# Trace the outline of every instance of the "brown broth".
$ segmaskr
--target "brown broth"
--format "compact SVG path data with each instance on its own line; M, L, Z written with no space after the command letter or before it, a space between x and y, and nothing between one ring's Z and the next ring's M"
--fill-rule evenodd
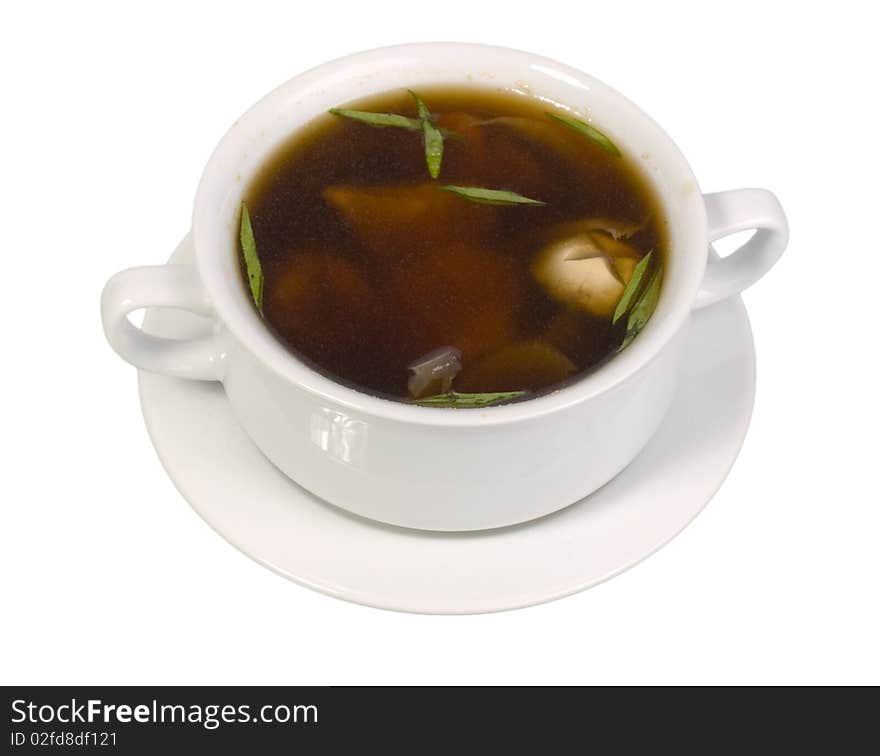
M446 139L441 176L433 182L426 168L422 133L395 128L378 128L329 114L296 133L264 166L245 195L264 276L263 312L267 327L299 358L338 382L387 398L408 399L409 364L438 347L453 346L462 352L462 369L452 387L461 392L547 391L582 376L614 354L622 344L627 325L571 308L551 297L531 273L532 262L554 227L599 217L640 226L627 241L642 255L652 250L658 259L666 259L666 233L656 196L632 157L610 155L593 142L546 117L547 104L521 95L479 88L417 89L439 125L462 136ZM543 207L479 205L436 188L447 183L510 190L548 203ZM414 103L406 91L395 90L344 107L417 116Z

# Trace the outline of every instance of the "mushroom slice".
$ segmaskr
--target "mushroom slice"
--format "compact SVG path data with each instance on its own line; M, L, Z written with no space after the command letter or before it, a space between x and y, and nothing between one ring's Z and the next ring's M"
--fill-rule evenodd
M564 235L542 247L533 259L531 267L534 278L552 298L600 318L610 318L641 256L640 252L629 244L616 238L606 230L580 230L572 235Z
M577 371L576 365L557 349L544 341L533 340L509 344L485 356L472 366L466 367L456 381L456 390L467 392L513 391L520 390L539 390L565 380Z
M295 251L284 266L268 279L264 295L264 311L268 320L296 347L311 357L332 360L355 349L367 340L365 332L375 320L375 314L380 302L364 274L357 265L331 252L320 250Z
M449 112L438 115L437 124L461 135L463 139L448 141L448 149L444 156L444 174L451 179L445 183L472 183L483 186L504 188L531 197L546 197L551 190L553 182L531 139L526 139L513 129L492 127L493 121L458 112Z
M340 213L350 227L377 260L396 263L402 259L435 253L438 247L458 241L477 243L489 238L497 221L497 208L473 203L465 203L450 193L438 190L436 182L419 185L396 185L369 187L347 186L328 186L323 193L325 200Z
M412 372L407 384L410 395L416 399L431 395L444 394L451 390L453 380L462 368L460 350L450 346L445 346L436 349L421 357L409 365L408 369Z

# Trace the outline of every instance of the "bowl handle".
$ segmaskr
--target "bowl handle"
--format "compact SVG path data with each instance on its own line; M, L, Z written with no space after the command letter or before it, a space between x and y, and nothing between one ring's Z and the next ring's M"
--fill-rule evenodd
M725 258L709 258L703 282L696 298L694 308L705 307L742 291L762 277L780 259L788 240L788 224L782 207L774 194L764 189L740 189L704 195L708 224L708 238L710 243L730 234L752 229L757 232L745 243Z
M107 283L102 293L101 306L104 331L111 346L122 358L141 369L171 376L194 379L219 380L223 377L228 342L218 334L188 339L171 339L148 334L133 325L126 316L131 312L146 307L168 307L182 309L199 315L212 317L213 311L194 264L168 264L164 265L131 268L116 274Z

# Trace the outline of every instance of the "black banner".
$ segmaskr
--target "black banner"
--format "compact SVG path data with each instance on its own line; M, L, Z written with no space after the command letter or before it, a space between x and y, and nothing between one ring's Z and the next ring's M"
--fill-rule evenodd
M835 750L859 743L859 731L871 721L876 690L848 709L846 727L836 729L828 705L829 690L805 699L804 692L743 689L739 691L672 691L660 689L530 688L123 687L4 687L6 731L0 751L10 754L68 752L119 754L210 753L210 748L233 753L291 753L302 747L308 752L349 752L353 749L417 752L442 746L454 753L473 752L479 742L495 751L508 742L521 748L527 738L539 745L537 753L601 748L612 752L642 750L646 742L659 749L695 745L713 751L718 744L747 748L776 746L790 750L794 742L806 737L813 746L833 745Z

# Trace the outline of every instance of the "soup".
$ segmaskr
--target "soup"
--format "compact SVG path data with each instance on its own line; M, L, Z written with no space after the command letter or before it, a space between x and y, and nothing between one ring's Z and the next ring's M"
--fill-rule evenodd
M244 196L241 229L241 272L267 327L296 357L338 382L381 397L436 406L474 407L524 399L559 388L595 369L632 341L650 317L659 295L667 243L658 199L635 162L594 126L527 96L478 88L449 88L393 91L335 109L298 132L267 161Z

